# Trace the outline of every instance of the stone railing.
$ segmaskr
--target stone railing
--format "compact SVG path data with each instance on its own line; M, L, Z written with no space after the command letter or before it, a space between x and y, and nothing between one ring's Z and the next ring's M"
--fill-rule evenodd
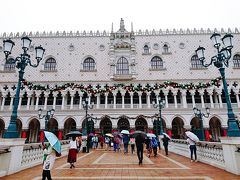
M223 169L225 169L225 163L224 159L223 152L222 144L217 142L212 142L200 141L198 145L197 146L197 157L198 161ZM186 141L187 140L173 139L172 140L169 144L169 151L190 158L190 151L189 146Z
M21 166L21 170L37 165L41 164L43 159L43 152L42 148L41 143L33 143L29 144L26 144L23 149L22 156ZM69 141L67 140L63 140L65 141L61 141L62 149L62 153L61 151L62 156L66 155L68 151L68 147Z
M17 139L0 139L0 177L4 177L3 176L12 174L31 167L41 164L43 160L43 152L42 148L41 143L37 143L25 144L25 139L19 138ZM61 142L62 148L61 152L62 156L60 157L67 155L68 151L69 140L64 140L62 141Z

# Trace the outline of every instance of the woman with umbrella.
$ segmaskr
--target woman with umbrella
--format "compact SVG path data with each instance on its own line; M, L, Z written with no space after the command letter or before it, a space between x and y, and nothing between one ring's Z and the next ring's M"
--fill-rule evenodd
M78 150L77 152L78 142L76 140L76 136L72 136L72 139L70 141L70 145L68 155L67 162L70 163L70 168L74 168L73 167L75 168L74 162L75 164L77 157Z
M48 144L44 144L43 142L43 165L42 180L46 180L44 179L48 178L46 179L51 180L51 172L50 172L53 167L56 157L56 155L60 156L61 152L61 146L60 142L56 136L52 133L50 132L44 131L45 137L49 143Z
M167 135L169 134L163 133L163 139L162 137L163 144L165 151L166 156L168 156L168 145L169 143L168 142L170 141L170 137Z

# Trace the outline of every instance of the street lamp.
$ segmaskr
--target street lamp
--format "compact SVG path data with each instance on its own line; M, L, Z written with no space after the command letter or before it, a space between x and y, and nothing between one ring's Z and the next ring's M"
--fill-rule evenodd
M235 118L235 116L233 112L232 107L230 100L226 81L225 76L225 67L229 67L229 61L231 57L231 49L233 48L232 41L233 36L230 34L226 34L221 40L221 35L217 33L215 33L209 38L213 41L214 45L214 46L217 50L217 55L216 55L211 58L211 62L208 64L206 64L204 54L205 47L199 47L196 51L198 58L202 63L203 66L206 67L211 66L209 65L214 64L214 66L218 68L222 78L225 96L227 104L228 118L228 128L227 135L233 137L239 137L240 135L240 131L238 122ZM219 47L223 46L221 49Z
M194 106L193 111L195 115L195 117L197 117L200 121L200 125L201 133L200 140L205 141L205 138L203 124L203 117L208 118L210 114L210 108L206 107L206 113L202 113L201 110L195 107Z
M155 104L154 100L153 102L153 106L154 108L158 108L159 110L159 120L160 124L159 122L160 126L160 135L163 135L163 124L161 115L161 111L165 106L165 100L162 100L160 96L158 98L158 104Z
M47 130L47 124L50 118L52 118L54 114L55 110L53 109L47 111L46 114L47 115L42 115L42 111L44 111L40 108L38 111L39 119L41 119L45 118L45 130Z
M92 109L93 107L93 103L94 105L93 101L90 105L89 100L89 99L87 96L83 101L82 105L84 110L86 111L85 118L85 124L83 132L84 137L85 136L87 136L88 132L88 117L89 119L88 114L88 109Z
M42 59L45 51L41 46L39 46L35 48L36 54L36 64L33 64L29 54L27 54L27 52L31 44L32 40L27 37L22 37L21 40L22 40L22 44L23 54L22 54L14 59L14 61L16 64L16 66L19 70L19 75L16 92L14 100L13 108L9 125L7 130L4 134L4 138L17 138L18 136L17 128L16 127L17 111L19 103L19 99L21 83L24 79L23 78L25 71L24 71L26 66L29 65L33 67L37 67ZM9 39L3 41L3 47L5 55L6 60L7 60L15 44L11 39Z

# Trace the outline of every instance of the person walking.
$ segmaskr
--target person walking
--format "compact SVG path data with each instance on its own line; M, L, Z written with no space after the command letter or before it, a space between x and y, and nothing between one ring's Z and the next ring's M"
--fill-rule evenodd
M189 138L188 137L187 142L189 145L191 156L191 162L193 162L193 153L195 157L195 162L197 162L197 155L196 150L197 152L196 143L196 142Z
M48 180L52 180L51 175L51 170L53 167L56 157L56 151L52 148L50 144L43 144L43 167L42 176L42 180L45 180L47 178Z
M70 145L68 155L67 162L70 163L70 168L74 168L73 167L75 168L74 162L75 164L77 157L78 150L77 152L77 149L78 145L76 139L76 138L74 135L70 141Z
M140 134L137 134L135 138L135 142L137 150L137 154L139 161L139 165L142 164L143 160L143 145L145 141L145 139L143 135L139 133Z
M124 154L127 154L128 153L128 149L129 139L128 135L124 134L123 137L124 150Z
M150 158L152 151L152 146L151 137L147 137L146 141L145 142L148 156Z
M130 138L129 145L130 143L131 149L131 153L133 154L135 150L135 138Z
M154 155L155 158L157 155L157 151L158 145L157 138L156 137L152 137L152 138L151 142Z
M162 137L163 144L165 151L166 156L168 156L168 144L170 143L168 143L170 139L164 134L163 139Z

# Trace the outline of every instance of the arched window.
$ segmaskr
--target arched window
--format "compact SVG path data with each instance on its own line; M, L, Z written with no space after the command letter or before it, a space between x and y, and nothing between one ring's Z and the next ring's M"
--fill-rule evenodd
M129 67L127 59L123 57L122 57L118 60L116 68L116 73L119 74L129 74Z
M12 58L8 58L10 59L7 59L5 64L4 67L4 71L14 71L15 69L15 60Z
M152 58L151 61L151 69L163 69L163 62L161 58L157 56L156 56Z
M50 58L48 59L47 59L44 65L44 70L47 71L55 71L56 69L56 60L54 58Z
M149 49L148 45L145 45L143 49L144 49L144 54L149 54L150 52L149 53Z
M163 53L169 53L169 46L166 44L164 44L163 47Z
M91 71L95 70L95 63L94 59L89 57L90 58L86 58L83 63L83 70L87 71Z
M233 61L234 68L240 68L240 55L239 54L236 54L235 56L234 54Z
M199 69L205 68L204 67L201 61L199 60L197 55L193 55L191 59L191 64L192 68Z

